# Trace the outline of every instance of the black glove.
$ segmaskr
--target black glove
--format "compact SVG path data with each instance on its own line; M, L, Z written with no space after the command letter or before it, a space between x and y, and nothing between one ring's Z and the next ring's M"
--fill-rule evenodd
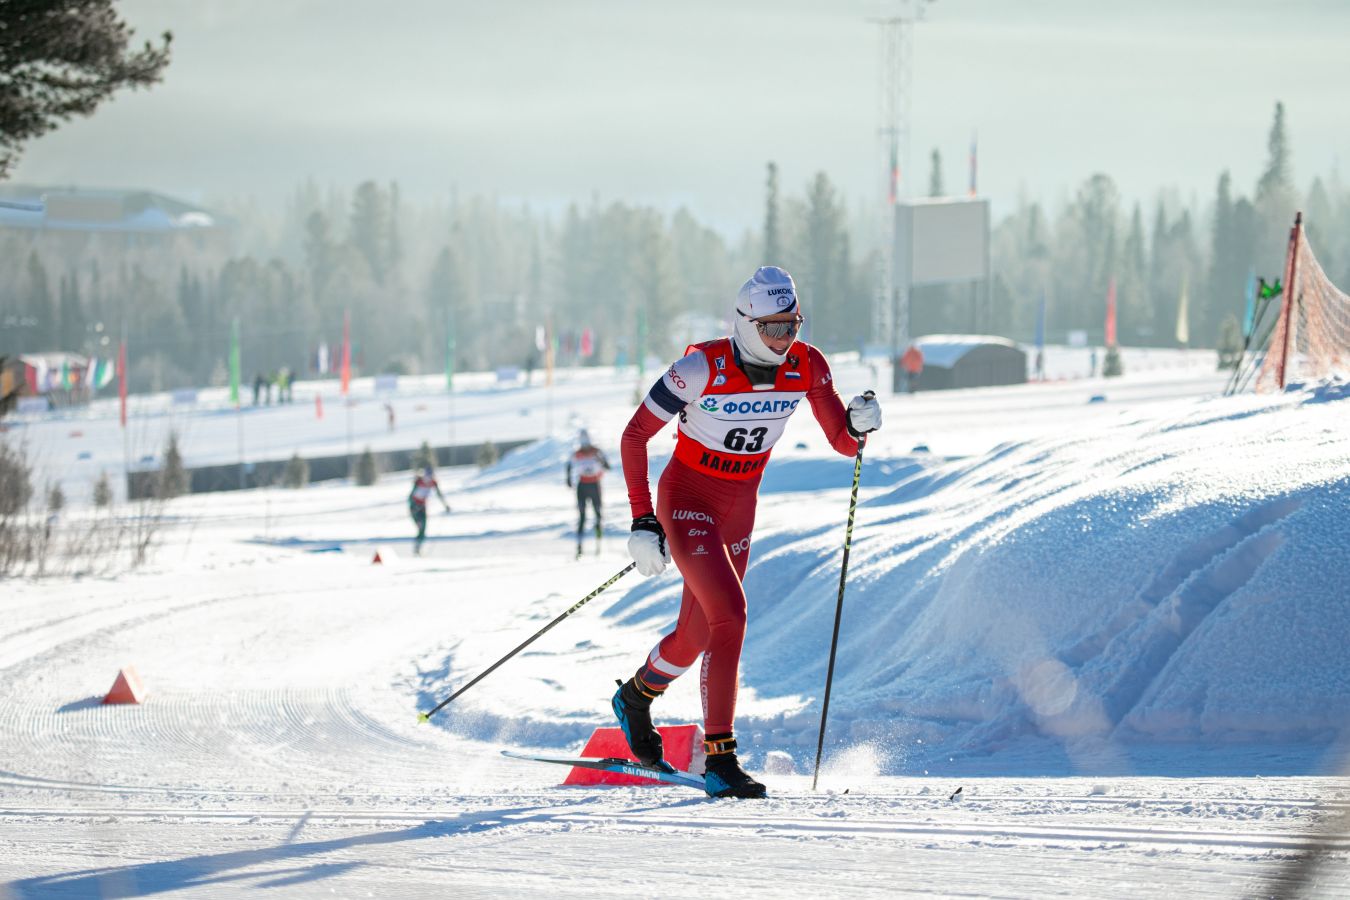
M665 541L666 539L663 527L654 514L649 513L633 519L631 527L631 532L646 531L654 534L659 538L661 550L665 551Z

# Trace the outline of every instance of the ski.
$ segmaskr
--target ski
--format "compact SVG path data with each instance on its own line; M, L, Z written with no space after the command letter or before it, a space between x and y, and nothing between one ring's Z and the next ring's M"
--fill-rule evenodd
M704 792L705 784L702 778L673 768L666 770L646 766L631 760L616 758L567 757L532 754L509 750L501 750L502 755L514 759L541 762L620 773L659 781L691 788Z

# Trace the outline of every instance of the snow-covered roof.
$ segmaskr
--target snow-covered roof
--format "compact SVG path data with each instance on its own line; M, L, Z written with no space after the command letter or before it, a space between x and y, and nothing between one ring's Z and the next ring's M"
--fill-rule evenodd
M923 354L925 367L930 366L950 368L967 353L979 346L996 345L1016 349L1017 345L1013 341L999 336L981 335L937 334L918 337L913 342Z
M207 227L218 227L224 224L220 217L195 205L150 191L11 185L0 191L0 227L28 228L50 230L130 232L160 232Z

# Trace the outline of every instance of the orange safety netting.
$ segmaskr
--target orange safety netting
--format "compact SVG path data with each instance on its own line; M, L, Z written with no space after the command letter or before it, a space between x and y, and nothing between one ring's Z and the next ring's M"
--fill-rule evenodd
M1301 220L1297 220L1291 238L1290 258L1286 262L1286 285L1278 320L1272 333L1256 384L1256 391L1281 390L1287 385L1322 379L1337 375L1350 376L1350 297L1332 283L1317 260L1302 231Z

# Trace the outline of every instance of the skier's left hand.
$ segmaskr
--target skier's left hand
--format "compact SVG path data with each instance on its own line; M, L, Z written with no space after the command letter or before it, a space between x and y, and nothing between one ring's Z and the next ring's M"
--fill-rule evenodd
M881 425L881 409L874 395L870 391L863 395L855 396L848 405L848 431L856 438L879 429Z

